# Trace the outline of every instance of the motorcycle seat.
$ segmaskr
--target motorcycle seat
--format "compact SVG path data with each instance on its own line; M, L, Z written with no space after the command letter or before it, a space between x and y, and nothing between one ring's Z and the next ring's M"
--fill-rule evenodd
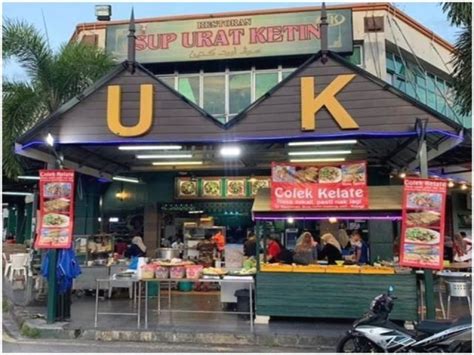
M452 320L444 320L440 321L428 320L424 320L415 325L415 329L420 332L428 334L434 334L445 330L451 327L467 323L471 323L471 317L465 317Z

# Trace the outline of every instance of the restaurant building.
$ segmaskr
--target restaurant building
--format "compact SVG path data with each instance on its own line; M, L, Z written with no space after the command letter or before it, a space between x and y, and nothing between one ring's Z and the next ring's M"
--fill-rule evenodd
M462 217L470 215L467 194L458 183L471 183L459 174L470 171L470 118L460 116L453 104L449 72L453 46L390 4L374 3L329 6L327 12L327 43L321 42L320 8L314 7L189 16L137 19L134 25L127 21L105 21L78 25L71 40L95 44L113 54L120 64L98 82L18 139L16 153L52 165L56 159L45 142L45 137L50 135L65 167L76 170L82 193L76 197L74 234L115 233L125 239L142 230L151 257L165 239L179 235L192 239L202 237L209 226L222 227L228 243L242 244L247 232L256 229L255 218L261 216L260 232L278 234L287 245L305 228L319 234L337 231L337 221L361 230L370 247L371 260L393 260L397 238L400 233L402 175L420 173L420 142L426 142L430 174L452 178L455 183L449 201L449 234L468 225ZM259 188L269 188L272 162L331 164L342 161L366 161L369 208L355 212L346 208L322 214L316 211L316 218L285 214L272 219L264 196L254 203ZM406 302L415 306L399 310L401 319L412 319L416 316L415 282L411 275L396 275ZM260 285L268 289L257 289L257 315L277 315L271 305L272 283L262 278ZM368 299L372 295L366 287L359 290ZM332 287L342 293L347 276L340 285ZM329 316L315 309L309 316ZM362 298L359 307L365 307L366 299ZM304 315L300 308L291 314Z

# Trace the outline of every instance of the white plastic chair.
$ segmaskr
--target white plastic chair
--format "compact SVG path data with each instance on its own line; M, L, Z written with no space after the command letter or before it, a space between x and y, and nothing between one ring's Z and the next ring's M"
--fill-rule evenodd
M20 272L20 275L23 271L25 280L26 282L28 275L27 265L28 263L29 255L26 253L20 253L18 254L13 254L10 256L11 262L11 268L9 274L9 281L13 283L13 278L15 274L15 273Z
M2 253L3 255L4 267L5 269L4 274L5 278L6 278L11 267L11 258L7 257L8 256L4 253Z

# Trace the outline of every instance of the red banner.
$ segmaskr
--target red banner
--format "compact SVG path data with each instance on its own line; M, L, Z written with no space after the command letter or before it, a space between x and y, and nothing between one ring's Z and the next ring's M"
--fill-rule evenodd
M443 180L436 180L413 178L406 178L404 184L402 226L400 261L400 265L438 270L443 268L445 220L445 211L447 188L447 182Z
M40 170L39 195L39 203L40 211L38 218L39 233L36 240L35 245L35 249L66 249L71 247L72 242L74 219L74 170Z
M368 208L368 194L367 183L366 162L347 162L347 163L304 166L296 164L284 163L272 163L272 182L271 187L272 209L306 209L310 210L319 209L363 209Z

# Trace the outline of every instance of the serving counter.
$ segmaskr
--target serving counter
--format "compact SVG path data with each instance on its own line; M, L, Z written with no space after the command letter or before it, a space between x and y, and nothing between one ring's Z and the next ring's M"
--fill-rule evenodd
M393 286L397 297L391 319L409 321L417 320L418 301L416 275L412 274L395 274L332 273L292 272L258 272L256 278L256 314L263 316L309 317L326 318L358 318L369 309L370 303L374 297L387 291L389 285Z

